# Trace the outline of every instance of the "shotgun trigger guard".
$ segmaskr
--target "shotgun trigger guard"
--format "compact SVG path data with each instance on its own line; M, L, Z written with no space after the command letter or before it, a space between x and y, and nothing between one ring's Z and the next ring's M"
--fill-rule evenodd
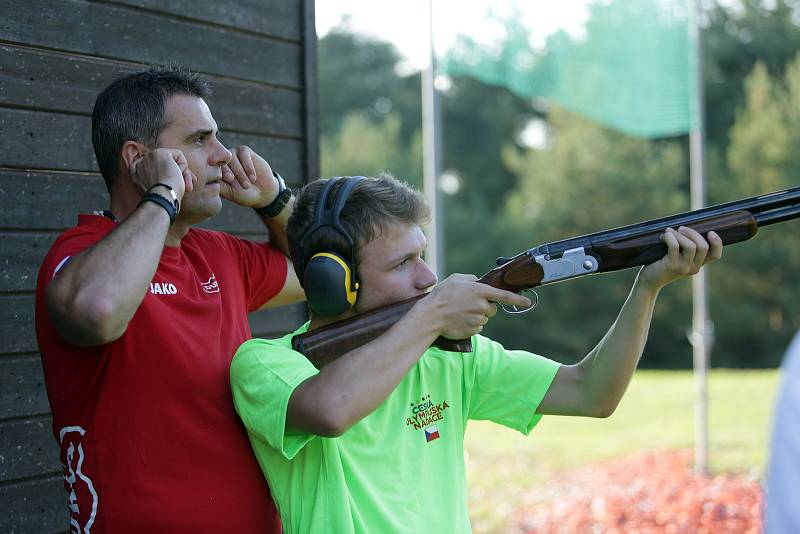
M537 306L539 299L538 294L534 290L530 289L525 289L518 294L523 294L527 292L532 294L531 298L531 305L525 308L520 308L514 305L507 306L501 303L497 303L503 311L509 314L521 314L530 311Z
M597 271L599 267L598 262L596 258L586 253L583 247L565 250L560 257L555 259L549 259L545 254L533 256L537 263L543 268L544 275L541 284L551 283L592 273Z

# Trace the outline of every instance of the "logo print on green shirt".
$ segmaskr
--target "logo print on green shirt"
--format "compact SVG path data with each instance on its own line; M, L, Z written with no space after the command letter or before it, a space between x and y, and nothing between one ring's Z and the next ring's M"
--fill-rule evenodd
M429 442L440 437L438 427L435 423L444 419L444 412L450 407L446 401L438 403L433 402L430 395L426 395L417 402L410 404L411 408L411 412L405 421L406 426L411 427L415 430L423 429L426 441Z
M429 442L439 438L440 437L437 425L433 425L425 429L425 434L426 442Z

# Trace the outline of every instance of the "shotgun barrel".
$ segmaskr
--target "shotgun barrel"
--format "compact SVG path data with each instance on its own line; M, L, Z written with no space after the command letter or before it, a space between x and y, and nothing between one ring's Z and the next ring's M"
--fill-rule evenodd
M786 190L740 200L586 235L540 245L508 258L499 258L495 267L478 280L498 288L517 292L540 286L586 275L619 270L652 263L665 255L667 247L659 238L667 228L690 227L705 236L712 230L720 236L725 246L752 238L760 228L800 217L800 186ZM293 349L303 353L318 369L345 353L372 341L398 321L424 294L292 337ZM446 350L471 351L470 340L452 340L439 337L433 345Z

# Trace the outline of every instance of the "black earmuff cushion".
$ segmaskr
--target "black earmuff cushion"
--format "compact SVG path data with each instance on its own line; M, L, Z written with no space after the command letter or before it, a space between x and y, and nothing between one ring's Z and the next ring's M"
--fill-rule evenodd
M334 316L346 312L352 305L348 299L350 269L329 256L315 255L308 263L304 272L303 283L308 304L315 313L325 316Z

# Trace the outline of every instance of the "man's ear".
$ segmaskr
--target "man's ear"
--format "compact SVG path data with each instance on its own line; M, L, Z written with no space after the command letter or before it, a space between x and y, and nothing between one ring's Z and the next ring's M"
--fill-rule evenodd
M132 166L134 162L143 157L150 151L146 146L139 142L131 140L127 140L122 146L121 151L120 162L122 166L122 170L126 175L130 175Z

